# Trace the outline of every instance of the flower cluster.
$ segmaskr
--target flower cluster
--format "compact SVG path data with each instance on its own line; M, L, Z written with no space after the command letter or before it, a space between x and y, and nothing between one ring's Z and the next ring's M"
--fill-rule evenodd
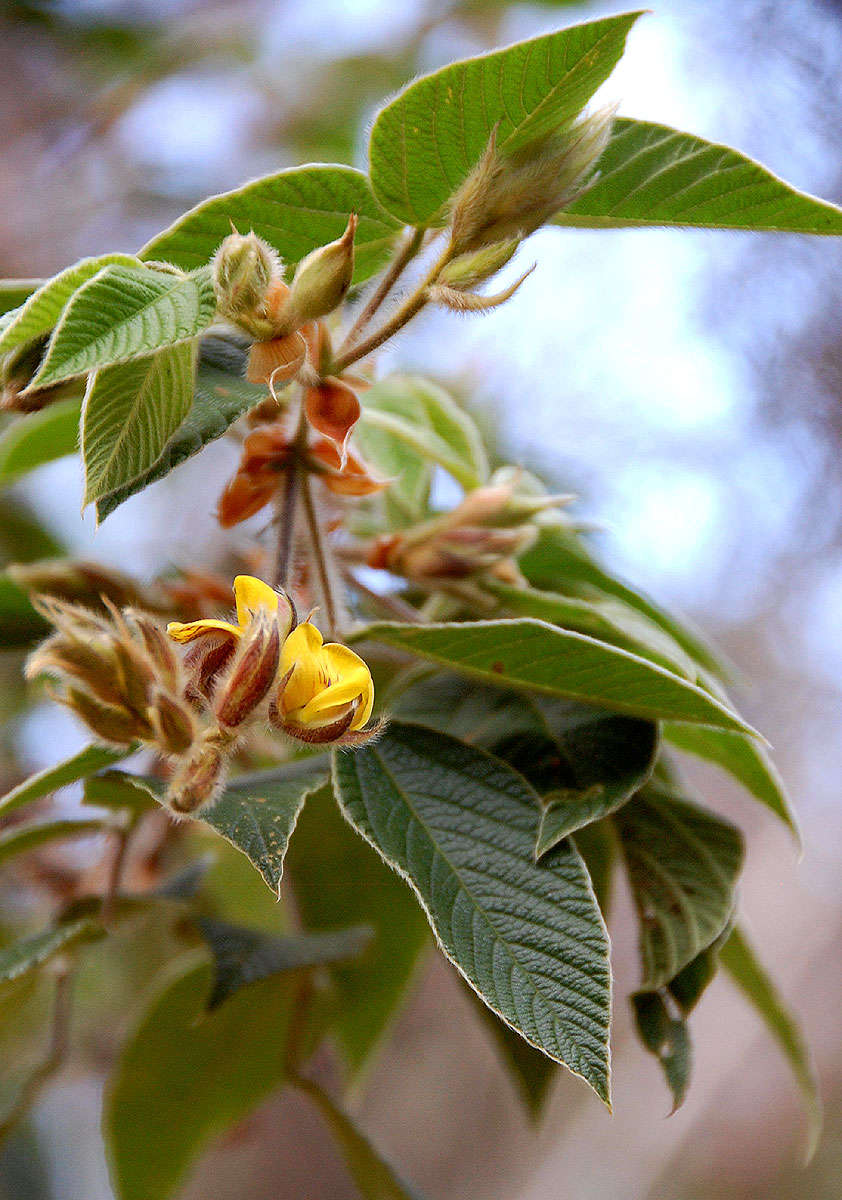
M166 800L174 812L191 813L215 800L224 785L230 759L249 727L261 716L286 735L303 742L358 745L376 734L379 724L369 725L374 699L372 677L365 662L344 644L326 643L310 619L299 623L292 599L250 575L235 578L236 621L210 618L168 624L166 634L152 618L136 610L121 611L106 599L104 616L55 598L38 598L35 606L57 631L31 655L26 671L30 677L44 674L55 680L55 699L71 708L103 743L126 747L142 742L175 764ZM173 642L189 647L181 660Z

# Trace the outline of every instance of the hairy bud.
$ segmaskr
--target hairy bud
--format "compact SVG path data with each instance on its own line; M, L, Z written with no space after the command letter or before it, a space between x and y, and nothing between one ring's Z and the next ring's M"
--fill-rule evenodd
M122 746L129 746L145 733L149 732L134 713L99 701L85 691L70 687L61 699L64 704L77 714L102 742Z
M268 694L277 674L280 651L280 635L277 616L261 610L252 620L246 632L240 640L237 651L226 677L217 687L214 699L214 713L220 725L227 728L236 728L252 715Z
M273 324L267 312L267 306L273 286L281 280L282 266L278 255L269 244L252 232L246 235L234 232L221 243L214 257L212 266L214 287L220 314L257 338L273 336Z
M474 288L489 279L505 266L515 254L520 244L521 238L514 237L481 248L471 253L460 255L447 264L439 275L438 281L441 285L462 290Z
M212 804L218 797L226 780L228 768L228 747L225 739L218 730L209 730L196 745L180 766L173 778L166 794L165 801L174 813L186 815L191 814Z
M280 316L286 330L293 330L308 322L327 315L339 306L350 288L354 266L354 240L357 224L357 214L351 214L342 237L313 251L298 264L288 298Z
M509 149L504 144L498 147L495 133L473 171L454 197L451 209L453 246L462 254L509 239L530 234L579 197L584 191L607 144L615 112L611 107L583 117L565 128Z
M102 608L102 597L106 597L119 607L148 603L148 599L143 591L132 579L120 572L94 563L63 559L46 559L24 564L12 564L6 570L17 585L29 594L47 594L62 600L83 604L95 609Z
M149 710L149 718L155 733L158 746L166 753L176 756L184 755L193 744L196 736L196 729L193 717L186 705L170 694L158 691Z

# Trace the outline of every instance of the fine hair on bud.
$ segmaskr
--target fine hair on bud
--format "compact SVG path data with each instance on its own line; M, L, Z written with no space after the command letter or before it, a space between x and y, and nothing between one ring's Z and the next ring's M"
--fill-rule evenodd
M229 669L217 688L214 698L214 713L219 725L234 730L252 715L268 694L277 674L280 651L280 634L277 617L262 610L252 619Z
M313 251L300 261L295 273L285 307L279 318L289 330L296 329L307 322L323 317L335 310L345 297L351 285L354 268L354 241L357 225L357 215L351 213L345 230L340 238Z
M209 807L218 799L224 787L228 771L229 749L218 730L208 730L198 742L180 765L167 790L165 802L172 812L178 815L190 815Z
M275 330L266 308L272 291L282 280L282 264L276 251L263 239L252 232L242 235L234 231L218 247L212 263L213 281L219 315L238 325L255 338L272 337Z

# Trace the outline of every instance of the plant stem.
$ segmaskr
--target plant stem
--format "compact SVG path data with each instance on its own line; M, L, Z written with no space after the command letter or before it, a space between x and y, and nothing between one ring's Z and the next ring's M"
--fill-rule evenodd
M405 239L368 301L360 312L340 347L340 351L346 351L354 345L362 331L369 322L420 248L424 235L423 230L412 230Z
M113 915L115 900L119 890L127 857L130 838L134 824L123 827L115 828L115 846L110 865L106 887L103 898L102 911L102 922L108 925Z
M306 414L302 403L298 419L292 451L284 474L283 485L278 497L277 504L278 539L272 581L274 587L287 585L292 563L297 499L302 475L299 459L302 450L306 448L307 434L307 423Z
M0 1143L4 1140L31 1108L45 1086L63 1065L68 1053L72 995L73 972L69 965L65 965L56 976L49 1046L45 1058L23 1085L13 1106L0 1124Z
M390 593L380 593L362 583L356 575L346 567L342 567L341 572L346 581L356 590L397 620L408 623L419 623L423 620L419 611L399 597Z
M321 593L324 602L328 636L334 637L337 626L337 608L334 596L328 557L329 552L324 540L312 493L310 480L307 472L302 472L301 495L310 538L310 552L318 574Z
M428 303L427 290L436 280L453 255L452 245L449 241L443 252L416 289L384 324L361 342L339 354L331 365L330 374L341 375L344 370L377 349L408 323Z

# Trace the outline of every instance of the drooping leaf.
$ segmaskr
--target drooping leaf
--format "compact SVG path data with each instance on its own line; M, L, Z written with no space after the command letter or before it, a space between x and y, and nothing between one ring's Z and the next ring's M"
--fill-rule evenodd
M595 600L590 600L491 581L482 584L485 591L490 591L513 615L533 617L609 642L655 662L695 683L698 679L698 671L693 661L671 636L639 611L612 597Z
M392 374L377 383L363 395L362 431L364 438L370 429L401 443L424 462L437 462L466 488L474 488L488 478L488 463L479 433L473 421L443 389L424 378Z
M755 740L742 734L667 722L664 726L663 736L681 751L706 759L729 773L757 799L774 813L799 837L798 825L785 786L764 746Z
M0 815L4 816L25 804L38 799L120 761L128 756L129 750L120 750L92 744L67 759L28 778L0 798Z
M368 1138L359 1130L345 1110L341 1108L319 1084L308 1078L296 1078L295 1083L314 1103L334 1137L363 1200L424 1200L419 1192L402 1181L393 1167L377 1152Z
M140 267L111 266L103 269L77 291L63 313L39 370L29 386L33 388L51 385L95 369L149 356L162 348L190 341L210 325L216 311L216 302L209 270L205 269L186 276Z
M543 800L535 850L538 858L569 834L615 810L643 786L653 770L659 739L656 725L649 721L616 715L576 703L534 694L522 694L493 688L453 675L439 673L421 680L403 692L392 707L395 712L417 722L431 726L489 750L512 765L526 777Z
M560 844L537 866L532 857L537 798L520 775L493 756L428 728L394 723L377 744L334 759L334 780L345 814L390 864L407 878L422 903L442 949L488 1005L536 1047L586 1080L606 1103L609 1096L608 1033L610 1014L610 977L607 935L582 861L570 841Z
M7 486L36 467L77 452L81 405L79 399L71 398L50 405L39 411L13 421L0 436L0 486Z
M610 74L623 52L626 37L639 13L628 13L568 28L488 54L449 65L410 84L378 114L372 129L369 152L372 185L380 203L403 222L420 227L443 223L447 203L477 163L495 129L498 148L508 151L550 132L573 118Z
M355 635L355 640L367 639L388 644L467 675L500 686L517 687L573 699L618 712L648 718L678 720L752 732L739 717L705 691L649 661L586 636L530 619L519 619L410 626L385 622L367 627Z
M134 269L140 265L136 257L120 254L110 254L81 260L51 279L41 284L21 302L21 306L0 334L0 356L19 346L42 337L53 329L59 319L66 304L77 290L106 267L114 264Z
M755 1009L788 1061L803 1096L808 1118L807 1159L811 1158L818 1143L823 1123L821 1098L813 1065L799 1026L780 995L773 981L758 959L750 943L740 928L735 926L720 951L719 960L721 965Z
M242 988L276 974L340 962L355 958L364 950L371 937L371 929L362 925L333 932L287 935L269 935L259 930L245 928L211 918L199 918L197 925L213 956L214 968L214 984L208 1003L209 1009L214 1009Z
M473 989L466 986L466 991L483 1026L488 1032L502 1065L511 1079L532 1120L537 1122L541 1115L552 1083L558 1073L558 1066L551 1059L528 1043L479 999Z
M619 810L614 817L640 923L640 949L642 968L642 989L653 990L668 984L687 964L716 939L728 923L734 906L734 889L743 859L743 840L737 828L698 805L650 786Z
M192 957L175 965L123 1048L107 1086L103 1122L112 1185L117 1200L147 1200L172 1196L207 1143L250 1111L282 1082L290 1007L289 977L275 975L242 991L209 1014L206 1010L212 975L210 964Z
M233 779L228 784L222 797L207 811L199 814L202 819L249 859L272 890L278 892L284 868L284 859L290 839L306 797L325 781L328 764L322 755L312 759Z
M342 236L350 214L357 213L358 224L355 242L355 283L360 283L384 266L400 226L375 199L366 176L354 168L338 165L306 165L257 179L236 190L205 200L152 240L139 252L142 259L170 262L188 271L208 263L224 238L231 234L231 222L243 232L252 230L269 242L291 266L316 248Z
M102 821L90 819L63 819L43 821L27 825L16 826L0 836L0 866L18 855L54 842L81 836L89 836L103 832L104 827Z
M683 1016L688 1016L696 1006L717 972L718 958L721 945L731 931L726 925L726 930L708 947L689 962L668 984L668 991L678 1006Z
M156 793L141 777L117 770L105 770L89 776L85 781L83 799L84 804L138 815L155 808L157 801Z
M683 1018L671 1014L662 995L656 991L643 991L632 994L631 1001L638 1033L643 1044L658 1059L673 1097L673 1113L683 1103L689 1082L692 1065L692 1047L688 1027Z
M657 123L620 118L615 124L610 141L599 162L599 175L594 186L555 219L558 225L592 228L618 228L658 225L789 232L808 234L842 234L842 209L791 187L753 159L731 148Z
M350 923L372 927L375 937L362 955L351 963L332 966L331 975L337 994L336 1031L349 1067L356 1073L362 1069L382 1039L408 987L422 950L429 940L427 922L408 886L394 874L342 817L329 785L309 795L287 852L286 868L303 925L310 930L338 930Z
M150 468L131 481L111 491L97 502L97 515L100 523L126 500L167 475L176 467L197 453L207 444L223 435L235 420L266 398L267 389L249 383L244 379L211 363L204 344L200 352L199 367L195 379L192 405L184 419L166 443L162 451Z
M154 465L188 412L192 403L196 348L189 343L163 348L149 357L98 370L90 376L83 409L81 438L85 477L85 504L91 503L136 480Z
M75 945L99 939L105 933L100 923L88 916L77 920L69 921L0 949L0 982L11 981L45 963L55 955L68 950Z
M666 632L691 658L717 676L726 676L728 672L700 633L684 619L680 621L663 610L648 597L636 591L614 576L603 567L575 531L561 523L543 525L536 542L519 557L519 567L534 587L551 591L574 591L581 588L585 597L613 596L638 611Z

